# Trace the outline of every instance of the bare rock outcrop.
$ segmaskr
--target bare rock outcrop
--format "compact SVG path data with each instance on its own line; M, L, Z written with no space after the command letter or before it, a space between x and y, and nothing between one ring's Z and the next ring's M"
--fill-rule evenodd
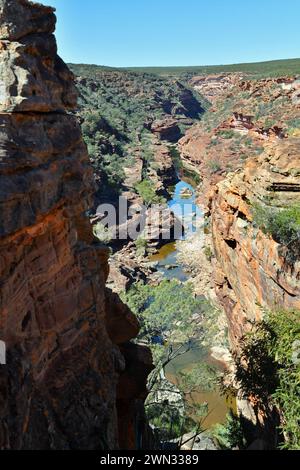
M55 27L55 20L54 9L37 4L31 4L26 0L1 0L0 7L0 112L30 112L45 112L62 111L76 107L77 94L73 79L73 75L57 54L56 40L53 34Z
M56 18L54 13L55 9L51 7L43 6L37 3L30 3L26 0L21 0L17 1L13 0L1 0L0 5L0 16L1 20L0 33L0 39L12 41L16 41L31 34L51 33L55 32Z
M256 203L270 207L279 208L289 207L293 204L300 204L300 139L292 138L268 144L263 155L248 161L243 171L229 174L226 179L218 184L211 197L212 232L217 261L215 268L215 279L218 297L225 308L228 318L232 342L237 345L239 339L248 328L247 320L261 320L264 309L291 308L300 309L300 261L296 258L292 264L287 262L282 246L269 235L262 232L253 222L251 204Z
M137 401L141 407L146 394L145 382L152 365L148 352L128 342L137 335L139 327L135 317L105 286L108 275L108 250L99 244L93 233L87 212L91 204L94 187L93 174L77 120L65 112L76 104L76 96L71 74L58 56L54 37L55 17L53 9L23 0L0 0L0 274L0 340L5 342L7 352L6 365L0 365L0 449L117 449L120 445L126 448L134 447L138 430L141 439L144 424L135 413ZM130 395L118 385L125 379L132 389ZM120 420L129 425L121 428L117 425ZM124 406L127 411L125 421L120 418L124 415ZM139 372L132 374L133 366Z
M190 84L195 90L199 92L208 100L212 103L215 103L222 94L226 91L231 91L238 82L243 79L243 73L220 73L218 74L213 74L196 76L191 79Z
M181 134L179 126L177 120L170 117L166 117L165 119L162 119L154 121L151 126L151 131L161 139L161 140L166 141L173 142L177 142L180 137Z

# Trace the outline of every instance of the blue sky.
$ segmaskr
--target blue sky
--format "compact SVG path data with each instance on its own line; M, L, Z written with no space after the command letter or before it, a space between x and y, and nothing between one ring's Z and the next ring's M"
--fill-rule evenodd
M300 57L300 35L299 30L300 0L72 0L39 0L40 2L56 7L58 19L57 36L60 54L66 62L87 63L115 66L136 66L205 65L235 63Z

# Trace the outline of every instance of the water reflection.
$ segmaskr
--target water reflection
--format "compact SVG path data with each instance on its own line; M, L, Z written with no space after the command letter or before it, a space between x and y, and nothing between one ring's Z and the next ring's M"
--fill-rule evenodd
M236 414L236 400L234 396L226 398L221 394L218 386L216 385L215 390L210 390L200 389L187 397L188 401L192 404L199 403L206 403L208 408L208 415L201 420L202 429L209 429L215 425L221 423L225 423L227 414L231 410ZM174 359L166 368L166 376L169 381L174 384L177 385L180 380L180 373L192 371L200 362L204 362L215 367L218 371L223 372L224 370L224 365L218 361L213 359L206 349L196 343L195 342L191 349L185 354Z

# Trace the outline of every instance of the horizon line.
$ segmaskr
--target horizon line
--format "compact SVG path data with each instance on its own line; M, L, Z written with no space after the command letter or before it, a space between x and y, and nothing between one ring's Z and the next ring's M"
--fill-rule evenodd
M194 65L141 65L117 66L93 63L81 62L77 62L67 61L67 63L75 65L93 65L101 67L114 68L126 68L124 69L133 68L158 68L156 69L163 68L201 68L230 66L247 65L252 65L264 63L270 63L284 61L295 61L300 60L300 57L293 57L291 58L283 58L267 60L253 61L248 62L226 63L216 64Z

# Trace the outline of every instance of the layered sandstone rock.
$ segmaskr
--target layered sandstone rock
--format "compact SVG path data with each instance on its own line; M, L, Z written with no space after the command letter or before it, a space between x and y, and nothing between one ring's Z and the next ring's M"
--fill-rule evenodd
M201 93L204 97L212 103L215 103L218 99L225 91L229 91L233 89L236 84L243 79L243 73L221 73L219 74L213 74L196 76L191 79L190 83L193 88L197 91Z
M243 169L246 160L254 158L263 151L264 145L268 142L286 138L290 136L299 136L299 126L300 108L296 97L299 92L299 81L292 77L271 78L256 80L247 80L239 75L231 75L236 78L230 82L230 87L226 86L218 88L219 92L213 101L213 105L204 116L202 122L196 124L186 132L185 136L179 141L179 148L185 166L197 172L203 180L201 202L206 204L208 195L212 186L224 179L229 172ZM195 83L212 84L223 77L210 76L204 77L195 77Z
M218 185L211 198L212 229L215 251L217 256L216 277L217 293L227 312L232 342L237 345L239 337L244 334L248 327L248 320L261 320L264 309L291 308L300 309L300 261L295 259L292 264L287 262L284 249L270 236L263 233L253 224L251 205L256 202L269 207L281 208L300 203L300 140L295 138L268 144L263 155L249 160L244 170L230 175Z
M77 94L73 79L73 75L57 54L57 48L54 35L55 21L54 9L36 4L31 4L26 0L0 0L0 25L0 112L19 111L47 112L60 111L75 107Z
M158 140L154 139L153 146L153 166L148 167L147 176L153 183L158 194L162 195L168 198L169 194L170 187L175 185L178 181L178 177L176 169L176 165L174 161L170 152L170 147L166 144Z
M52 9L23 0L0 0L0 289L0 339L6 343L8 364L0 366L0 449L113 449L119 446L134 447L137 430L142 434L142 425L134 413L136 400L141 404L146 394L145 381L151 367L151 357L137 346L127 342L137 335L139 326L134 316L105 286L108 275L108 250L102 247L93 235L87 212L91 204L94 187L93 177L86 148L76 119L65 111L76 104L72 75L57 55L54 35L55 17ZM130 394L117 385L124 381L131 386ZM132 372L133 366L139 371L135 376ZM118 420L124 424L119 429Z
M0 33L0 39L15 41L31 34L41 33L52 34L55 30L56 19L53 8L44 6L43 5L31 2L30 4L27 0L21 0L17 1L13 0L1 0L0 5L0 16L1 20Z

